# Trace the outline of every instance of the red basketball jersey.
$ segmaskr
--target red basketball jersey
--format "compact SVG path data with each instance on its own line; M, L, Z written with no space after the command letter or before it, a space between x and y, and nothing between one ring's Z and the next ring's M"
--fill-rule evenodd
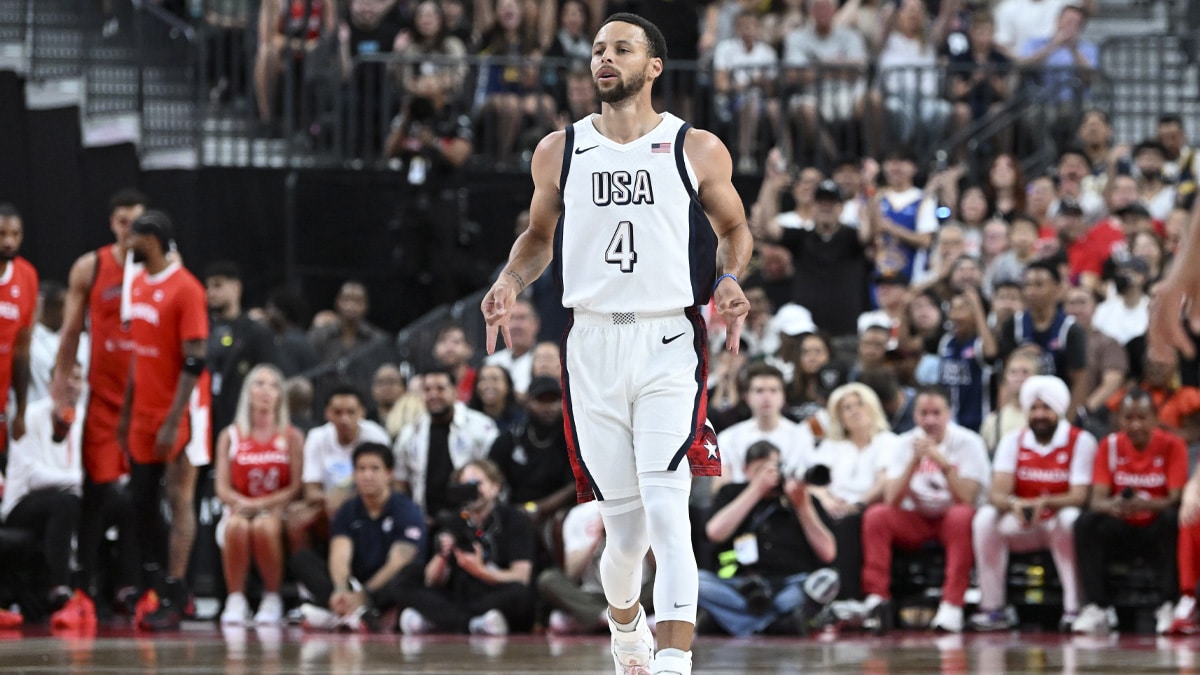
M184 361L182 342L193 340L206 340L208 336L208 321L206 295L203 287L195 277L178 263L173 263L154 276L142 271L134 280L131 291L131 328L136 350L133 376L134 384L133 415L159 420L165 417L173 402Z
M95 273L88 299L88 316L91 345L88 380L91 397L99 399L111 407L119 409L122 404L129 368L129 361L133 353L134 345L130 327L122 324L120 313L121 295L124 276L124 266L114 258L114 246L108 245L97 250Z
M1187 450L1182 440L1160 429L1154 429L1146 449L1138 451L1125 433L1109 434L1099 448L1096 455L1093 485L1108 485L1112 496L1120 495L1129 487L1136 496L1144 498L1162 498L1167 496L1171 490L1182 489L1187 480ZM1143 525L1153 521L1153 513L1143 512L1127 518L1127 522L1136 525Z
M37 302L39 280L36 270L28 261L17 255L6 267L0 278L0 415L7 405L12 378L13 355L18 333L23 329L32 329Z
M266 442L241 437L235 426L229 426L230 440L229 457L231 485L238 494L253 498L268 495L286 487L290 484L290 454L286 434L278 433Z
M1065 444L1044 455L1022 444L1018 446L1017 468L1014 477L1013 496L1024 499L1031 499L1046 495L1064 494L1070 490L1070 478L1072 461L1080 431L1079 427L1071 426ZM1054 511L1045 508L1039 517L1044 518L1052 517ZM1028 435L1023 432L1018 439L1024 439Z

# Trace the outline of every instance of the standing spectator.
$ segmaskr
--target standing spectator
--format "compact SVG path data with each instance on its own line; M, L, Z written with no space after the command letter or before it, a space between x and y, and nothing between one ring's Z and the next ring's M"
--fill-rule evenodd
M396 457L396 479L400 490L411 495L415 503L430 517L436 517L443 509L458 506L449 502L446 493L454 473L462 469L472 460L485 458L499 433L497 426L487 415L469 408L455 400L456 389L453 375L448 371L435 369L425 373L422 378L426 412L416 423L403 429L394 446Z
M704 531L711 542L734 548L737 565L732 575L724 578L709 570L701 570L698 603L722 629L739 638L762 632L783 618L792 623L781 627L785 632L807 632L809 618L836 597L839 585L837 572L825 567L835 559L837 545L801 479L786 474L780 463L780 451L768 441L759 441L747 450L745 477L721 488ZM734 543L753 539L757 544L752 552L745 544Z
M716 45L713 56L713 70L716 116L727 122L732 121L736 130L738 159L736 165L737 173L755 173L762 153L754 140L760 136L760 119L765 111L771 130L780 130L780 103L774 95L774 86L778 70L778 57L774 49L761 39L761 26L758 13L754 10L743 10L736 18L736 36L723 40Z
M331 36L336 27L336 3L332 0L262 0L258 21L258 52L254 70L255 95L260 121L266 124L275 120L276 101L280 77L300 78L294 71L301 71L306 59L319 45L323 37Z
M306 303L302 295L293 288L282 286L274 289L270 292L264 307L266 322L272 333L275 347L273 359L287 378L312 372L319 362L317 354L307 336L300 326L305 323Z
M396 0L348 0L342 3L337 31L337 60L326 67L338 70L338 79L343 83L339 104L348 107L348 116L358 122L345 130L347 147L354 156L374 158L381 148L390 109L381 116L377 102L381 96L389 76L389 64L378 61L355 62L359 57L400 52L407 46L412 16L405 16L409 3Z
M477 374L476 369L469 364L473 354L473 347L466 335L465 329L459 324L451 323L440 328L435 339L433 354L434 360L440 367L450 370L454 374L457 384L457 400L461 402L469 402L474 394Z
M949 124L952 105L941 96L941 79L937 63L937 52L926 7L922 0L902 0L895 12L894 25L877 57L880 91L875 98L882 99L875 115L887 111L900 143L910 145L937 142L954 131Z
M512 377L504 367L496 365L484 365L479 370L480 374L476 380L474 390L468 404L470 409L484 413L494 421L500 431L507 431L520 424L524 418L524 414L513 386Z
M33 327L30 348L30 380L27 402L31 403L51 395L50 389L61 337L67 289L61 283L53 281L44 281L40 286L37 314L37 321ZM77 350L76 358L86 363L88 346L85 342Z
M1096 309L1095 296L1088 290L1075 287L1067 292L1065 307L1068 314L1074 317L1077 324L1087 332L1087 365L1085 406L1087 419L1080 422L1090 430L1108 430L1109 412L1106 406L1108 399L1122 387L1129 372L1129 359L1126 351L1117 341L1101 332L1093 325L1093 316Z
M37 271L26 259L18 255L23 239L23 221L18 211L10 204L0 204L0 297L4 298L0 303L0 376L0 410L6 418L0 426L0 470L4 467L8 440L19 440L25 433L24 419L30 380L30 352L39 282ZM15 399L15 414L8 420L9 390Z
M140 619L139 627L150 630L173 630L179 627L188 596L184 581L196 532L196 517L193 504L198 468L210 462L209 397L206 352L209 326L203 285L176 260L168 261L167 252L174 250L173 225L165 212L146 211L132 223L128 246L144 269L134 280L130 291L130 331L135 347L116 435L130 457L130 484L143 564L164 571L166 576L156 590L158 607ZM171 514L169 529L164 527L161 505L164 490Z
M830 420L825 439L815 452L814 463L829 466L831 483L825 487L809 486L809 490L822 506L837 544L837 553L833 563L841 581L840 599L854 599L862 596L862 530L863 514L868 507L882 500L886 481L886 466L898 437L888 429L888 423L878 398L870 388L860 383L851 383L834 390L829 399Z
M889 602L893 543L911 549L931 540L940 541L946 551L945 581L938 610L930 625L932 629L958 633L963 629L963 600L973 562L971 546L971 524L979 497L990 481L990 467L985 447L978 435L951 422L949 393L939 387L926 387L918 390L914 416L918 427L901 436L888 464L884 503L869 507L865 515L863 529L864 555L863 591L868 594L864 607L870 613L892 612Z
M1048 261L1037 261L1028 266L1023 277L1023 293L1026 309L1017 313L1000 328L998 358L1005 359L1023 344L1036 344L1041 350L1040 373L1055 375L1064 380L1072 392L1072 403L1067 412L1068 419L1074 419L1086 396L1087 334L1063 309L1060 303L1061 277L1057 266Z
M1032 71L1035 76L1040 73L1041 97L1047 104L1067 103L1082 95L1086 97L1087 89L1080 92L1072 90L1069 83L1077 79L1087 85L1091 78L1091 72L1099 65L1099 49L1095 44L1083 37L1086 28L1087 12L1079 5L1065 4L1059 13L1055 31L1052 36L1031 38L1021 45L1017 54L1018 61L1027 72Z
M873 231L878 233L876 256L878 270L881 276L900 276L911 279L915 269L924 269L929 249L937 228L937 218L923 212L922 205L931 203L924 199L921 189L914 186L913 181L917 169L915 156L910 151L899 149L887 153L883 167L886 186L877 193L867 216L873 220Z
M98 598L101 572L97 562L103 532L102 521L108 518L125 523L119 526L121 556L137 557L128 485L119 480L129 472L128 460L116 433L134 346L128 327L121 319L121 300L127 266L133 274L129 243L131 224L145 212L146 197L137 191L125 189L114 194L109 201L109 228L115 239L113 243L81 255L72 265L68 278L68 289L63 308L63 322L50 394L61 407L64 403L64 385L77 362L83 339L91 343L87 359L87 405L83 415L82 458L85 474L78 546L79 562L94 597ZM120 604L131 605L136 593L136 572L128 578L117 582L118 592L125 595ZM82 338L85 326L89 336Z
M450 514L442 521L444 529L436 535L433 556L425 567L423 587L408 590L405 595L408 606L400 615L400 628L405 635L416 635L440 631L489 635L506 635L511 627L523 631L532 624L534 598L530 587L535 541L530 521L520 509L500 502L498 497L503 485L503 476L495 465L485 459L472 459L454 472L452 483L458 487L474 486L470 500L461 505L463 512Z
M325 424L310 431L305 440L302 478L303 492L301 500L289 504L286 520L290 550L294 552L309 548L312 541L325 538L329 520L352 493L354 479L353 451L364 443L388 444L390 439L386 431L377 424L366 419L366 408L361 392L352 385L344 384L336 387L328 394L324 408Z
M970 18L969 37L969 48L957 53L952 53L949 60L948 73L951 100L955 101L955 114L961 122L981 119L991 111L1002 106L1010 94L1009 79L1012 61L1004 53L994 39L996 28L992 15L985 11L973 11ZM1007 147L1001 140L997 145Z
M994 456L992 482L987 503L978 510L973 522L973 540L982 596L978 612L969 623L978 630L1002 630L1014 626L1012 611L1005 606L1009 550L1020 552L1050 548L1063 590L1063 613L1059 625L1067 630L1077 617L1080 596L1079 573L1076 564L1075 524L1088 497L1096 451L1096 440L1091 434L1066 422L1065 415L1071 395L1063 381L1051 376L1035 376L1026 380L1020 390L1020 404L1028 419L1028 427L1004 437Z
M360 282L351 280L343 283L335 299L335 310L336 320L327 325L313 328L308 335L321 364L338 379L344 379L355 385L361 393L369 388L371 377L379 364L392 361L390 338L385 332L365 319L370 308L366 286ZM329 387L317 386L319 398Z
M805 93L789 101L796 126L805 135L803 147L810 148L814 159L832 160L837 154L837 147L826 126L860 118L866 89L867 48L862 36L851 28L834 25L834 15L837 8L834 0L813 0L807 3L811 22L790 32L785 36L783 63L789 70L788 81L803 84Z
M233 423L222 429L216 444L215 493L225 507L217 537L222 549L222 562L228 594L220 619L221 625L241 625L249 619L249 607L243 590L251 562L256 566L263 581L263 596L252 622L262 625L278 625L283 619L283 602L279 593L284 567L283 534L284 507L300 493L304 440L299 431L290 425L283 393L283 375L272 365L258 365L247 374L241 386Z
M233 261L224 260L211 263L205 270L204 279L210 324L207 354L212 393L212 429L223 429L233 422L244 379L252 368L259 364L273 362L273 345L270 333L263 325L251 319L242 309L242 294L243 288L240 270Z
M524 509L536 526L553 519L558 512L574 502L575 488L563 422L562 391L558 380L547 377L534 377L524 405L526 413L523 421L513 428L502 432L491 445L487 458L501 470L508 488L507 503Z
M1075 542L1085 605L1071 628L1076 633L1101 634L1117 628L1107 576L1108 563L1115 558L1135 552L1148 558L1154 567L1164 603L1156 613L1156 630L1160 635L1169 629L1173 621L1173 599L1179 589L1176 547L1178 532L1178 507L1187 476L1187 450L1180 439L1158 428L1155 406L1147 392L1133 388L1122 399L1118 420L1120 430L1107 436L1100 442L1095 459L1090 509L1080 516L1075 525Z
M869 252L873 239L873 231L869 221L854 229L838 221L842 206L840 190L835 182L826 180L817 185L814 197L813 227L809 229L783 228L775 221L762 222L759 236L773 242L780 242L791 251L796 270L793 280L792 300L808 309L818 327L827 334L838 337L855 334L857 317L867 308L868 292L867 284L871 267ZM819 281L837 278L840 282L832 287Z
M954 422L977 433L991 407L990 396L991 363L997 350L995 338L987 325L986 312L976 289L969 288L958 293L951 299L948 317L952 327L941 340L937 349L940 360L938 382L950 392Z
M337 509L330 526L329 557L327 565L314 551L306 550L294 553L289 563L294 574L309 590L316 602L301 607L305 626L319 630L348 629L361 631L372 617L367 613L389 609L404 601L408 565L418 560L425 543L425 522L420 510L408 497L390 489L396 459L387 445L367 441L353 450L354 495Z
M751 419L733 425L718 434L718 445L721 449L722 475L714 481L714 492L726 483L742 483L747 481L747 452L756 442L768 440L779 453L784 476L800 475L811 460L811 454L815 446L814 435L807 424L799 424L784 417L785 395L785 383L782 373L774 367L763 364L753 364L746 372L746 401L752 413Z
M509 335L512 341L506 349L500 350L486 357L485 364L503 366L511 375L516 395L524 395L530 382L533 356L532 350L536 343L540 325L539 317L531 303L523 298L519 298L509 313Z
M29 406L27 433L12 443L0 512L5 526L31 532L42 555L48 589L39 589L53 614L52 625L56 627L80 628L89 623L94 626L96 619L93 603L83 591L73 592L71 581L71 563L72 543L80 517L82 484L81 455L82 411L77 410L83 383L81 367L77 364L64 386L64 407L59 407L48 397ZM39 613L36 605L21 608L31 618Z

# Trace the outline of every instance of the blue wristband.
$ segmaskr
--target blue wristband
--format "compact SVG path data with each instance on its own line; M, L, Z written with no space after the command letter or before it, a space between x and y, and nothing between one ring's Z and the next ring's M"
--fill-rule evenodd
M714 284L713 289L714 294L721 281L726 278L732 278L736 284L738 281L737 277L733 274L729 273L725 273L718 278Z

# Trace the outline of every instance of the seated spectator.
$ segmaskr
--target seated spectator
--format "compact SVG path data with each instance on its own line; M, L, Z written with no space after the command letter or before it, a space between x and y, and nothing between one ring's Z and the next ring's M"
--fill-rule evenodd
M1133 388L1122 399L1118 417L1119 430L1101 440L1095 459L1090 507L1075 523L1075 540L1085 606L1072 626L1075 633L1103 634L1117 628L1116 614L1112 607L1112 591L1107 582L1109 562L1139 554L1154 567L1163 603L1156 613L1156 633L1165 634L1173 622L1174 599L1179 590L1176 545L1178 534L1178 507L1187 476L1187 450L1179 438L1156 427L1158 422L1154 403L1145 391Z
M501 470L508 488L506 501L525 510L536 528L553 523L557 513L574 503L576 488L563 421L562 391L558 379L534 376L525 401L523 420L513 428L502 432L491 445L488 457Z
M1095 295L1085 289L1076 287L1068 290L1064 308L1087 333L1086 397L1085 402L1086 418L1080 424L1093 433L1107 434L1110 417L1107 402L1123 385L1129 370L1129 361L1126 350L1113 338L1097 330L1093 323L1093 316L1096 309Z
M1026 184L1017 158L1011 154L1002 153L992 158L984 188L993 216L1001 218L1011 223L1013 216L1025 211Z
M825 439L814 454L812 463L829 466L831 481L827 487L809 486L809 492L820 502L826 515L826 521L837 542L837 554L833 564L841 580L840 599L862 598L862 515L868 507L882 500L886 465L897 439L888 428L888 423L877 396L871 389L860 383L842 385L832 393L829 400L830 420Z
M1060 379L1045 375L1027 378L1020 391L1020 406L1028 417L1028 426L1003 438L994 456L992 480L987 503L978 509L973 522L973 540L981 593L979 612L971 617L971 625L978 630L1003 630L1015 626L1015 612L1005 604L1009 551L1051 550L1063 591L1063 612L1059 626L1068 630L1079 612L1080 582L1076 563L1075 524L1087 500L1096 452L1096 440L1091 434L1067 422L1065 416L1071 393Z
M862 313L856 321L858 334L863 335L870 326L882 326L887 327L889 334L887 349L895 349L900 346L901 334L901 327L907 325L912 297L909 288L911 277L900 272L884 273L877 272L873 278L878 309Z
M509 312L509 329L508 336L514 344L505 345L505 349L497 349L494 353L486 357L485 363L489 365L498 365L504 367L511 376L514 392L519 396L524 395L532 375L533 348L536 344L540 326L540 319L532 304L524 298L519 298Z
M1013 214L1009 220L1010 226L1009 236L1010 248L995 258L989 266L985 274L984 288L991 292L999 280L1012 280L1021 279L1027 266L1038 258L1038 246L1041 228L1033 217L1022 212Z
M39 618L46 607L52 613L51 624L56 627L81 628L96 623L95 609L91 599L81 590L73 589L71 578L72 543L79 522L83 479L81 448L83 412L79 404L83 386L82 368L76 363L67 379L63 402L69 407L57 408L51 396L28 405L25 415L25 435L11 440L0 508L0 518L7 527L28 531L34 536L46 572L38 580L47 586L36 590L42 603L20 608L30 619Z
M396 482L399 490L410 495L428 516L435 517L443 510L457 506L447 501L446 492L453 474L473 460L485 458L499 432L496 423L485 414L471 409L455 400L456 386L451 372L437 369L426 372L422 377L426 411L415 423L403 429L394 446L396 457Z
M984 253L984 229L990 217L989 206L983 188L977 184L970 184L962 189L958 196L957 205L953 215L958 221L963 230L964 240L964 252L969 255L976 255L987 265L992 257Z
M448 29L444 7L434 0L421 0L413 11L413 30L410 40L399 51L409 60L402 72L401 81L405 91L428 98L454 102L461 96L466 72L465 66L456 66L454 61L467 55L466 45Z
M580 67L585 67L590 63L593 32L591 28L592 22L588 3L581 0L566 0L560 4L559 27L545 54L549 58L567 60L570 64L568 70Z
M938 383L950 391L954 423L977 433L990 410L989 395L991 364L997 353L996 341L986 322L986 312L978 292L971 288L955 295L950 302L949 320L952 327L940 342L938 352L940 363Z
M1166 149L1156 140L1148 140L1140 143L1132 150L1132 162L1136 169L1140 202L1146 205L1151 216L1157 221L1163 221L1176 205L1176 187L1168 183L1164 173Z
M415 566L411 575L405 575L406 567L418 560L425 543L425 521L420 509L407 497L390 489L395 459L387 445L367 441L353 450L355 495L339 507L331 522L328 564L314 552L307 550L294 553L289 564L297 579L308 589L314 601L301 607L305 627L318 630L350 629L356 632L370 627L379 612L392 608L406 599L406 578L417 574Z
M1145 262L1138 258L1130 257L1116 264L1116 275L1114 281L1116 293L1096 307L1093 319L1093 325L1095 329L1117 341L1120 345L1125 346L1133 339L1145 334L1149 321L1150 298L1147 293L1147 286L1149 269Z
M779 101L775 94L775 83L779 70L779 55L761 38L762 27L756 10L742 10L737 17L737 35L718 42L713 52L713 88L716 93L714 104L716 117L726 123L733 123L733 129L737 131L737 142L733 144L737 152L736 173L757 173L757 158L767 154L757 144L757 138L761 136L760 121L765 112L771 129L779 129Z
M988 317L989 328L998 335L1000 328L1017 313L1025 310L1022 288L1021 277L1014 279L1000 280L992 290L991 297L991 310Z
M718 434L738 423L750 419L752 413L745 400L746 386L746 366L751 362L746 355L750 350L743 339L737 351L720 348L711 359L715 363L710 372L708 398L708 419Z
M832 346L824 336L814 333L808 333L801 336L793 369L793 377L786 390L784 414L788 419L799 422L807 422L814 437L823 436L822 431L825 403L829 393L845 381L845 374L833 361Z
M1018 61L1024 69L1039 74L1040 98L1049 103L1068 102L1086 93L1091 79L1091 73L1099 64L1099 49L1095 44L1083 37L1086 28L1087 14L1085 9L1077 5L1065 4L1059 13L1055 33L1049 37L1036 37L1028 40L1019 48ZM1085 87L1082 91L1071 90L1069 83L1073 80L1081 80Z
M496 365L484 365L479 369L473 392L468 402L468 408L483 413L493 420L500 431L508 431L519 425L523 420L525 415L514 390L511 376L504 367Z
M391 67L383 61L359 61L360 57L403 52L408 43L412 16L408 15L409 3L401 3L396 0L343 0L338 31L336 65L341 83L339 102L346 107L345 115L356 122L343 130L348 150L354 157L375 158L382 147L388 121L395 110L381 109L378 103L388 89Z
M306 303L303 297L294 289L287 287L277 287L270 292L264 307L266 322L273 334L275 347L274 360L287 378L311 372L320 363L315 350L300 326L305 323Z
M971 524L980 495L989 483L990 467L984 443L978 435L953 423L950 418L950 396L943 388L932 386L918 389L914 417L918 427L902 435L889 459L883 503L868 508L864 517L863 532L864 556L863 589L867 596L863 607L885 630L890 622L890 587L893 544L910 549L932 540L940 541L946 552L945 580L938 610L930 624L931 629L957 633L963 630L963 605L973 561L970 539Z
M264 0L260 6L259 21L258 52L254 70L254 80L259 119L266 124L275 119L275 106L280 77L302 78L305 58L320 45L322 39L333 34L336 24L336 3L331 0ZM292 69L292 74L285 74L285 69Z
M548 632L558 635L585 633L597 633L608 630L608 603L604 594L600 574L600 561L606 542L604 527L598 501L588 501L571 508L562 524L563 567L547 569L538 576L537 588L542 601L551 609L548 622ZM653 589L654 579L652 557L648 555L642 569L643 582L640 601L647 615L653 614Z
M372 382L371 394L375 412L372 420L388 429L387 423L389 416L406 393L406 382L404 377L397 366L389 363L381 365L375 372ZM393 433L388 428L389 436Z
M836 3L831 0L813 0L808 3L811 21L789 32L785 38L783 64L789 69L788 80L792 86L799 85L801 93L789 101L795 126L803 134L802 147L814 161L821 159L829 161L838 155L837 147L827 125L861 118L863 113L868 53L863 37L853 29L836 25L834 21Z
M815 197L817 186L825 179L821 171L813 167L800 168L794 180L781 151L772 148L764 168L764 179L749 222L755 234L768 242L780 239L781 235L770 236L772 232L779 232L776 227L783 229L809 229L814 225ZM793 205L792 211L781 211L783 191L790 186ZM788 289L786 300L776 307L793 301L794 283ZM771 274L772 277L784 276L780 274Z
M589 70L585 67L572 70L566 74L564 99L561 103L556 125L556 130L562 130L574 122L600 111L600 102ZM591 43L589 39L589 50Z
M868 54L877 54L882 46L882 42L887 32L887 24L891 14L885 9L887 4L879 0L849 0L840 6L835 15L834 24L839 27L853 30L865 38Z
M858 382L870 388L879 399L890 428L894 433L902 434L914 428L914 411L916 390L901 384L894 370L890 368L877 368L864 371L860 374Z
M1146 285L1147 293L1153 296L1157 285L1162 279L1169 260L1165 241L1152 231L1139 231L1133 235L1130 246L1130 253L1133 258L1139 259L1147 264L1147 281ZM1177 209L1172 211L1172 215L1181 211Z
M543 341L537 343L533 351L533 357L531 365L531 378L548 377L561 382L561 351L558 343L551 341Z
M357 281L345 281L340 288L335 301L335 319L329 323L321 326L314 325L308 336L322 365L326 367L328 373L336 373L338 378L348 381L361 392L369 390L372 377L379 364L394 361L389 334L368 321L369 301L366 285ZM318 381L317 388L319 401L328 389Z
M313 418L313 390L311 381L303 376L293 376L284 381L284 390L290 419L293 425L306 435L315 425Z
M1109 179L1105 188L1104 197L1108 215L1088 228L1073 221L1059 225L1060 237L1065 239L1064 247L1067 252L1072 276L1078 276L1078 284L1099 292L1105 262L1116 253L1126 251L1126 219L1144 217L1148 220L1148 213L1142 205L1137 203L1137 182L1131 175L1118 174ZM1079 229L1070 228L1069 225L1078 225Z
M1057 177L1051 174L1045 174L1033 177L1028 183L1027 190L1026 211L1039 226L1039 238L1048 233L1053 215L1053 209L1057 204L1056 200L1057 192ZM1046 242L1039 241L1037 249L1041 250L1045 247Z
M784 476L800 475L807 464L815 445L813 434L808 425L794 422L783 416L785 401L785 384L783 376L777 368L763 364L752 364L746 372L747 387L745 398L752 414L751 419L730 426L718 435L718 445L721 449L722 475L714 481L712 488L714 492L727 483L746 483L746 453L757 441L768 440L780 452Z
M434 360L438 366L449 370L453 373L458 384L457 400L465 403L471 401L476 389L477 370L471 366L470 361L474 354L473 348L462 325L451 323L440 328L435 339L433 354Z
M228 594L220 619L221 625L243 625L251 618L244 589L251 562L255 565L263 582L263 595L252 623L263 625L279 625L283 618L283 602L279 593L284 567L283 534L283 516L285 508L300 492L304 445L303 435L290 425L283 393L283 376L273 365L258 365L245 376L238 400L233 424L221 430L216 443L214 484L216 495L225 506L217 535Z
M455 472L450 483L464 489L462 513L451 513L439 520L440 529L434 540L434 554L425 567L423 584L406 592L407 607L401 614L400 627L405 636L439 632L466 633L499 636L506 635L510 629L523 632L532 624L534 597L530 587L535 545L533 527L522 509L504 504L498 498L503 486L503 476L494 464L484 459L472 459Z
M313 542L324 539L329 521L353 491L354 466L352 459L355 448L364 443L389 443L389 437L386 431L377 424L365 419L365 406L361 392L351 385L341 385L330 391L325 404L325 424L309 432L304 444L302 477L303 491L301 499L288 505L286 520L290 550L294 552L309 548Z
M880 105L875 108L887 112L899 143L905 145L919 145L938 141L953 132L950 124L952 105L942 97L941 74L937 62L937 49L931 39L931 26L923 0L903 0L896 11L894 25L877 57L880 90L874 95Z
M721 629L739 638L767 631L774 623L780 633L807 633L809 620L838 595L838 573L825 566L835 559L837 545L802 481L783 471L779 450L768 441L760 441L747 450L745 479L723 486L714 501L713 512L704 529L709 540L733 549L720 571L699 570L698 608L707 612Z
M1003 50L1010 56L1015 57L1026 42L1036 38L1050 38L1054 33L1054 23L1062 8L1073 0L1002 0L995 5L996 27L996 41L999 48Z

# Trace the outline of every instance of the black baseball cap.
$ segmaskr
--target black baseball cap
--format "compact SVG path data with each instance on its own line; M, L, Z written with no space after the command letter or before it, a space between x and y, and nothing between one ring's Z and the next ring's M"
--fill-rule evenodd
M837 184L831 180L823 180L816 188L814 196L815 200L819 201L823 199L840 202L842 199L841 191Z

